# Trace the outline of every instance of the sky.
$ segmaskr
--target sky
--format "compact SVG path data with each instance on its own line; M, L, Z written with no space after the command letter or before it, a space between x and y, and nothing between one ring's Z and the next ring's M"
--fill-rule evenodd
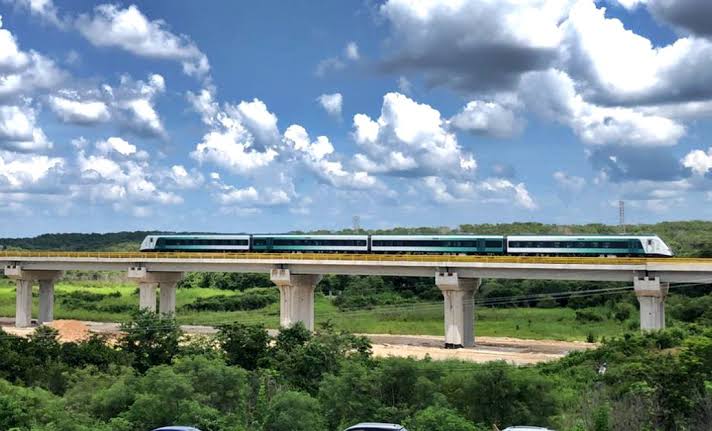
M708 219L712 217L712 2L706 0L463 0L224 1L196 2L165 0L101 3L52 0L0 0L0 236L26 236L49 232L103 232L125 230L256 232L349 228L358 215L361 227L430 226L527 221L551 223L618 223L618 200L625 201L627 223L651 223L663 220Z

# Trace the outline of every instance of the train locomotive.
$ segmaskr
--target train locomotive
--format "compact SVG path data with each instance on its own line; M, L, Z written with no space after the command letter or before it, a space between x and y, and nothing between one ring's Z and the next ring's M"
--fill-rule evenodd
M612 257L616 256L637 257L673 257L673 251L656 235L456 235L304 235L282 234L228 234L224 235L204 234L178 234L174 235L149 235L142 241L141 252L193 252L320 253L397 254L503 255L526 256L571 256Z

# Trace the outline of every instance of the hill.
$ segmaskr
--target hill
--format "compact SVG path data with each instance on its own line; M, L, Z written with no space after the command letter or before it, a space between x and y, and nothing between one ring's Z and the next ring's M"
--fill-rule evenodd
M155 231L135 231L137 232L96 233L82 234L78 233L56 234L45 234L31 238L0 238L0 245L13 249L36 250L99 251L122 251L137 250L141 241L146 235L160 233ZM456 228L444 227L398 227L390 229L372 230L363 230L362 233L377 234L445 234L466 233L511 235L518 234L620 234L620 227L613 225L596 224L576 225L563 225L536 223L510 223L508 224L463 224ZM673 249L677 256L690 257L712 257L712 221L687 221L665 222L653 224L626 225L626 234L657 234ZM355 233L350 228L338 231L319 230L308 232L315 234L340 233Z

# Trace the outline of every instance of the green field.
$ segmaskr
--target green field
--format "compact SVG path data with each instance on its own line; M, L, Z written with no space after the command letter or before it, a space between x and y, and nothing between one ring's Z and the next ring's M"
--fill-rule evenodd
M609 318L601 322L583 323L576 321L574 310L567 308L489 308L479 307L476 313L476 335L540 339L583 340L591 333L597 338L619 334L628 330L628 322L622 324ZM331 321L336 327L358 333L404 334L421 335L443 335L443 311L441 302L422 302L397 306L384 306L371 309L350 311L339 311L328 298L318 293L314 307L317 323ZM123 305L136 306L138 302L136 285L104 282L63 282L56 286L55 319L70 319L123 322L129 319L129 312L115 313L66 307L62 302L62 295L74 291L80 290L102 294L119 292L121 296L104 298L96 304L105 305ZM219 295L233 295L237 292L215 289L194 288L177 290L177 320L183 324L217 325L230 322L261 323L271 328L277 328L279 320L279 304L273 304L263 309L251 311L225 312L191 311L180 309L183 305L191 303L197 298ZM0 316L13 316L15 311L15 298L14 285L7 280L0 280ZM33 309L33 315L37 317L39 305L35 286Z

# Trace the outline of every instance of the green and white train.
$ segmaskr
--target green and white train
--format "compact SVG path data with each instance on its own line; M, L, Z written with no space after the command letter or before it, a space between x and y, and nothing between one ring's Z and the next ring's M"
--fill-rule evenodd
M583 235L554 236L550 235L459 235L293 235L289 234L221 235L151 235L146 237L141 245L141 252L197 252L324 253L441 254L485 255L584 256L673 256L671 249L656 235L625 236Z

